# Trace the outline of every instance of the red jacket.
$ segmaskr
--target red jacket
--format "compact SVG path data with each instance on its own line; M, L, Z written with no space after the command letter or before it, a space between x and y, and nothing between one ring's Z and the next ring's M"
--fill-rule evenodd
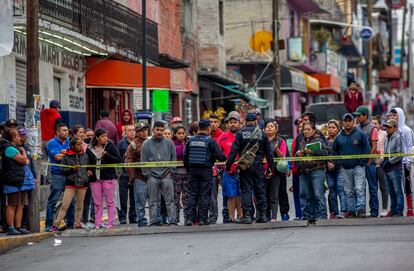
M359 91L352 93L352 92L348 90L345 94L344 101L346 107L349 113L354 113L359 106L363 105L363 96L361 92Z
M218 141L219 137L223 134L223 131L219 128L216 130L211 132L211 137L216 141Z
M60 114L57 110L52 108L47 108L49 109L43 109L40 113L41 127L42 141L48 141L52 139L56 134L55 128L58 120L62 118Z

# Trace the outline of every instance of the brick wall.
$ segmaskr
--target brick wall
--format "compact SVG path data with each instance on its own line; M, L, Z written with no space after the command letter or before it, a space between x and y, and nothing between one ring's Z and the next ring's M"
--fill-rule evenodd
M147 14L147 18L153 21L158 22L159 20L159 3L161 0L150 0L146 0L147 4L147 10L146 8ZM114 0L117 2L131 9L140 14L141 14L141 0ZM167 0L163 0L161 1L169 1Z
M164 0L159 2L159 9L160 13L159 18L158 32L159 36L159 52L161 53L168 54L176 58L181 59L183 58L183 48L181 28L181 0Z
M209 69L223 73L226 71L226 53L225 49L224 36L219 33L219 0L205 0L203 1L198 1L197 21L198 39L198 57L200 69Z

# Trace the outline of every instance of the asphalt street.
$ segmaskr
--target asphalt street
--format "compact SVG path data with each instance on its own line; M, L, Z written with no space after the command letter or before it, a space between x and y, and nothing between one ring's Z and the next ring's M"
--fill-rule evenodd
M414 270L414 233L412 225L396 226L310 227L268 230L175 234L161 234L133 236L87 238L75 237L57 237L63 241L61 246L53 247L54 237L47 239L37 244L14 250L0 257L1 270L15 271L28 270L81 270L96 271L109 270L113 271L124 270L271 270L385 270Z

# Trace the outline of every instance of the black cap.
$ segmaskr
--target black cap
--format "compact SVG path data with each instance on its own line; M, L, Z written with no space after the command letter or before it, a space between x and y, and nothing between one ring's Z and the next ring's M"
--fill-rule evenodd
M148 129L149 127L149 125L147 123L143 122L139 122L136 126L135 128L136 132L137 132L144 129Z
M207 119L202 119L200 120L198 125L199 129L206 129L211 126L211 124L209 120Z
M345 119L349 119L353 120L354 119L354 115L350 113L347 113L343 115L342 118L343 122Z
M245 121L255 121L257 118L257 114L254 112L249 113L247 114L245 119L247 120Z
M14 119L10 119L6 121L5 126L8 127L12 125L18 126L18 124L16 120Z

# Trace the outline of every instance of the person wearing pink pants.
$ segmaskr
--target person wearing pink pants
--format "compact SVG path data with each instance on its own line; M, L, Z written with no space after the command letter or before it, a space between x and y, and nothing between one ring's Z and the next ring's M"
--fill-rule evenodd
M105 198L108 212L108 228L112 228L114 224L116 212L116 200L115 196L116 182L117 175L114 167L96 167L91 169L93 174L90 179L90 184L94 203L95 217L95 228L102 228L103 204L103 198ZM94 165L115 164L121 161L120 155L114 144L110 141L108 141L108 137L106 131L100 127L95 132L92 140L87 149L87 153L89 158L90 164Z
M91 182L91 187L94 204L95 218L95 227L99 228L102 226L103 206L103 199L105 198L106 203L107 207L108 217L108 228L113 228L114 224L116 212L116 198L115 194L116 184L116 180L112 179L113 180L98 180L92 183Z

